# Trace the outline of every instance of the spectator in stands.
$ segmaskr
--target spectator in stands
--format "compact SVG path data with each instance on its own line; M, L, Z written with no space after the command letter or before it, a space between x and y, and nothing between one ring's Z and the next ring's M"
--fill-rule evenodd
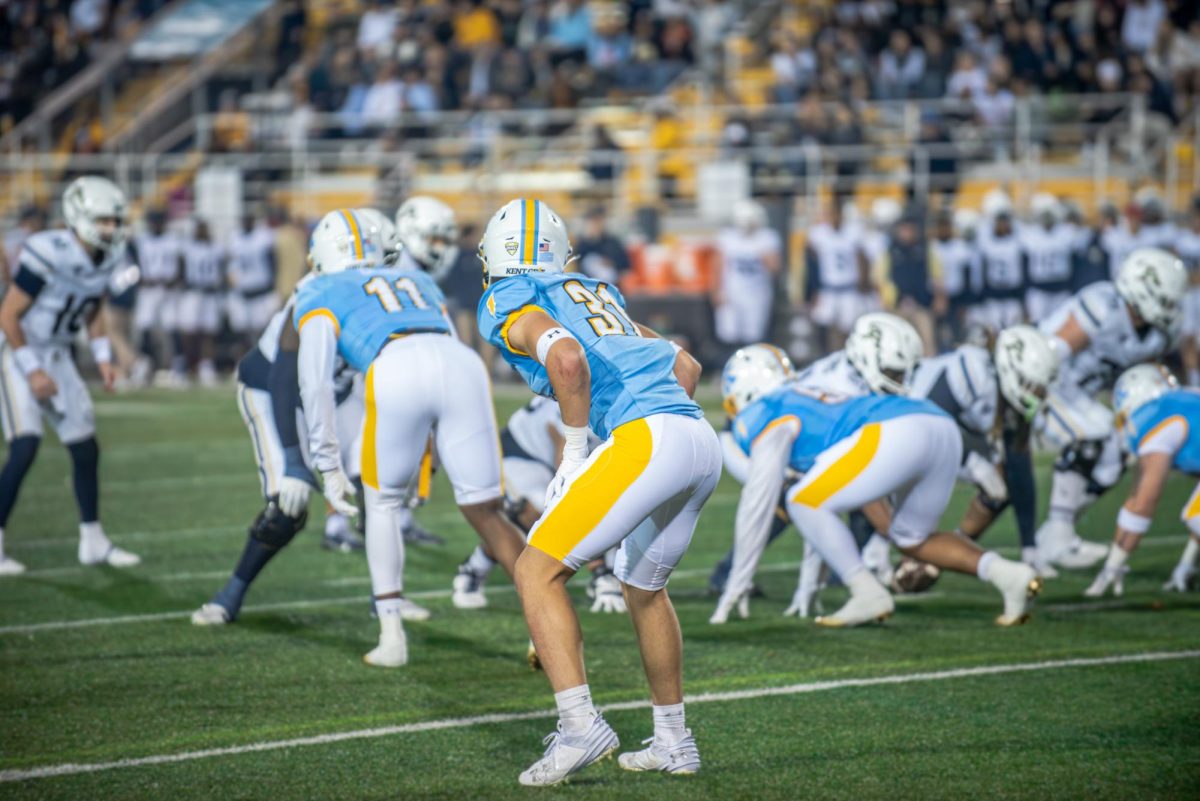
M375 79L363 97L361 115L363 123L370 128L379 129L397 122L405 105L405 85L397 76L397 68L393 62L384 62L378 66Z
M528 61L522 52L514 48L510 48L497 55L490 63L486 90L479 92L480 96L491 94L506 97L513 106L528 104L534 87L534 76Z
M552 29L549 0L530 0L526 5L517 25L515 45L521 50L526 51L530 50L548 38Z
M439 103L438 96L433 86L426 78L418 64L410 64L405 68L403 78L403 93L402 108L414 112L419 115L426 115L439 110Z
M817 64L814 52L789 31L785 31L776 36L776 47L770 58L770 63L774 78L774 93L776 102L789 103L798 100L801 96L815 80Z
M559 60L566 59L583 60L593 32L590 13L588 5L584 0L557 0L550 11L550 30L548 38Z
M617 283L630 269L631 263L628 251L623 242L607 230L605 209L599 206L595 206L587 211L582 235L575 243L575 249L578 256L579 270L590 277L609 283Z
M594 183L599 184L598 190L602 192L611 192L608 185L617 177L616 157L620 155L622 151L606 126L602 124L595 124L591 129L591 142L587 149L588 157L588 163L586 168Z
M687 163L672 152L683 145L685 140L684 127L669 102L661 101L653 108L654 121L650 133L650 146L658 155L657 173L659 182L659 193L661 197L668 199L676 197L678 193L678 182L687 168Z
M892 32L887 46L879 57L878 94L882 99L903 99L913 96L923 81L925 70L925 52L919 47L914 47L909 33L901 29Z
M957 53L954 69L948 79L946 91L947 97L960 100L969 100L977 95L984 93L987 85L987 75L984 69L979 65L974 53L966 49L962 49Z
M1127 0L1121 26L1121 41L1125 48L1133 53L1143 53L1152 47L1158 34L1159 28L1166 17L1166 9L1162 0Z
M501 43L500 24L494 12L480 0L460 0L455 5L454 27L456 43L465 50L472 50L480 46L488 45L493 46Z
M925 56L925 72L915 91L915 96L925 98L942 97L946 92L946 85L953 66L953 55L947 47L945 38L940 31L932 28L924 28L921 33L921 41Z
M1006 88L994 77L989 77L983 92L975 96L972 101L976 118L982 125L990 129L999 129L1006 128L1011 125L1015 107L1015 99L1011 91Z
M366 11L362 15L359 22L356 41L356 45L360 51L372 54L383 50L390 46L393 38L393 33L397 23L397 16L395 10L387 0L374 0Z
M627 21L625 9L615 6L610 6L596 12L593 22L594 32L588 43L587 50L588 64L606 80L613 80L620 69L632 58L632 41L627 29Z
M221 93L218 112L213 121L212 140L213 150L217 152L244 152L250 145L250 118L238 105L238 95L235 90L229 89Z

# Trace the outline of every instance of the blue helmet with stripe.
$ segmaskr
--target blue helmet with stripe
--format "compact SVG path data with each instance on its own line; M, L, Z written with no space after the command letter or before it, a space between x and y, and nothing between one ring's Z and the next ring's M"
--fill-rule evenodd
M310 267L315 273L324 274L336 273L349 269L371 268L382 265L385 254L382 233L377 226L372 225L354 209L341 208L327 213L317 225L311 236L308 257Z
M495 213L487 225L479 246L478 254L483 266L483 281L485 288L495 279L530 273L561 273L574 257L566 227L562 220L545 202L532 198L519 198L508 202Z

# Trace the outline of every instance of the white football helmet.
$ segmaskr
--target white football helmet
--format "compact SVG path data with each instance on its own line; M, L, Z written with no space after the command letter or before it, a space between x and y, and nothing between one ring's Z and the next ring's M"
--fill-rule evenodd
M732 418L748 405L793 377L794 373L793 365L784 351L770 344L760 343L741 348L732 355L725 365L722 375L722 393L724 410Z
M1030 211L1035 218L1040 221L1044 218L1048 218L1056 223L1062 217L1062 208L1060 203L1052 194L1044 192L1038 192L1031 198L1030 207Z
M990 190L985 194L982 203L982 212L985 217L992 219L1002 214L1011 214L1013 205L1009 196L1001 189L997 187Z
M870 219L872 224L876 229L881 230L889 228L899 220L903 212L901 204L893 198L887 197L880 197L872 201L870 208Z
M1178 321L1188 280L1185 268L1179 259L1166 251L1156 248L1139 248L1133 252L1121 263L1115 283L1118 292L1146 323L1169 333Z
M922 340L914 327L902 318L886 312L875 312L859 316L845 344L845 352L848 359L875 393L898 395L905 395L913 372L924 352Z
M979 227L980 217L979 212L971 209L960 208L955 211L953 217L953 225L956 235L961 238L968 239L973 239Z
M361 207L355 210L358 214L360 219L369 227L376 229L386 257L396 252L399 248L395 225L389 217L377 209L369 207Z
M1178 387L1178 383L1168 370L1161 365L1150 363L1135 366L1123 372L1116 382L1113 393L1113 402L1116 413L1117 427L1129 432L1128 426L1132 415L1143 405Z
M732 210L732 220L735 226L746 231L752 231L765 226L768 221L766 211L762 205L751 199L743 199L735 203Z
M458 243L459 232L454 211L444 202L429 196L412 196L397 209L395 230L399 246L406 251L425 269L438 279L448 273L458 258Z
M559 216L544 202L531 198L520 198L508 202L495 213L487 225L480 243L478 254L483 266L483 279L485 288L495 279L530 273L561 273L574 258L566 227Z
M372 226L354 209L342 208L328 213L323 217L314 230L311 237L308 257L311 268L318 274L338 273L348 269L364 269L383 265L384 248L378 229Z
M72 181L63 194L63 216L67 224L82 242L107 253L123 246L128 237L127 202L125 194L115 183L101 176L84 176ZM97 222L111 220L111 225Z
M1018 325L1002 330L996 340L993 356L1000 392L1004 399L1028 420L1033 418L1057 374L1058 366L1057 357L1046 336L1031 325Z

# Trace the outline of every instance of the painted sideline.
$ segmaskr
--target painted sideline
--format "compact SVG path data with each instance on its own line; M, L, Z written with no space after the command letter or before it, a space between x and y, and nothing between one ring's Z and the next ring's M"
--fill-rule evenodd
M0 784L148 766L179 763L211 758L294 748L439 730L467 728L529 720L553 718L556 714L551 708L534 711L503 713L444 719L216 748L92 763L67 763L30 768L0 771ZM938 681L1015 673L1179 660L1200 658L1200 650L1170 651L985 666L854 679L844 679L685 696L685 703L692 704L737 701L856 688ZM650 701L640 700L612 704L600 707L604 711L638 710L650 708Z

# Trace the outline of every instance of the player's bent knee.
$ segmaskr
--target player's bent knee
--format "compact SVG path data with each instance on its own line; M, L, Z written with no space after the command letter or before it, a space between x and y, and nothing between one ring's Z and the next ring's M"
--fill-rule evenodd
M514 578L519 590L539 585L544 585L558 581L564 581L575 573L568 566L535 547L526 547L517 559L514 568Z
M250 529L250 535L256 540L267 546L278 549L287 545L305 526L307 519L307 512L302 513L299 517L294 518L282 513L273 500L268 505L256 518Z

